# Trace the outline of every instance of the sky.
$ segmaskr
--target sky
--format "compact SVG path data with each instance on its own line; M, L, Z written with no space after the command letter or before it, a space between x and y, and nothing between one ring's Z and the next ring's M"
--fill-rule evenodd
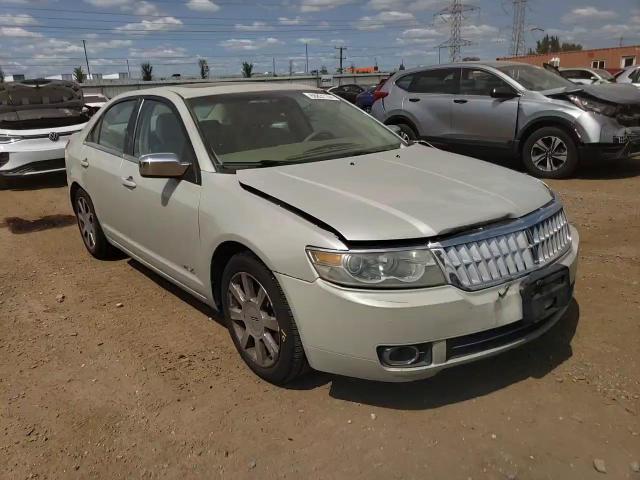
M448 61L448 50L437 48L449 38L448 18L437 13L452 2L437 0L115 0L0 0L0 66L5 74L25 74L29 77L69 73L78 65L86 69L83 46L85 40L91 71L97 73L127 72L127 59L132 77L140 77L140 63L146 61L153 65L156 78L173 74L198 75L198 58L206 58L213 76L238 75L243 61L254 63L254 72L270 72L275 59L276 73L304 72L307 47L310 70L326 66L332 73L338 65L338 46L346 46L344 65L369 66L377 64L381 70L395 70L403 61L406 68ZM640 44L640 0L528 0L526 12L526 47L530 47L545 34L559 35L561 40L581 43L586 48ZM467 4L476 7L465 14L461 34L472 44L463 48L462 55L491 59L509 54L513 0L468 0Z

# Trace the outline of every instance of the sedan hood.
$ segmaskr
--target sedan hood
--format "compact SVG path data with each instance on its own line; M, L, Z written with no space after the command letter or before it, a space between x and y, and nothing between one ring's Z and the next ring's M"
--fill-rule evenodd
M553 200L551 194L542 182L517 172L474 159L418 145L407 148L355 157L276 167L238 170L236 175L241 184L258 194L262 194L284 203L332 227L348 241L372 241L414 239L438 236L496 221L523 216Z

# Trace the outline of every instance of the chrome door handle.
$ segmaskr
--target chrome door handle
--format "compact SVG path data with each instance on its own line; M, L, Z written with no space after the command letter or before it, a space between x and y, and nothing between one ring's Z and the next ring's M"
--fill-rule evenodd
M127 177L123 177L121 178L122 182L122 185L126 187L127 188L132 189L136 188L137 185L131 176Z
M89 165L89 163L87 159L86 158L80 161L80 165L85 168L87 168Z
M455 98L454 103L459 104L464 104L468 102L468 100L464 99L456 99Z

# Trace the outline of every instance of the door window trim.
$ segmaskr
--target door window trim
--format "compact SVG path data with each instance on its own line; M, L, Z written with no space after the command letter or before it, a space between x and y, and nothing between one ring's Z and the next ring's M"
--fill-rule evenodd
M176 116L179 122L184 135L191 149L193 162L191 171L193 172L193 175L189 175L189 170L182 179L201 186L201 172L198 158L191 139L183 119L174 102L165 97L154 95L142 95L138 98L140 102L135 117L135 122L133 126L133 134L130 141L126 146L127 147L124 155L124 159L132 163L139 164L139 157L134 157L134 147L141 119L142 112L145 101L156 101L163 104L169 108Z

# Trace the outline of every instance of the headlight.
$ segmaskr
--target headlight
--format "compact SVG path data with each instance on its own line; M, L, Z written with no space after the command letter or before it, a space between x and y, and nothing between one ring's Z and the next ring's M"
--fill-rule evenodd
M16 136L12 136L1 134L0 135L0 144L7 144L16 142L22 139L21 138L21 137Z
M428 249L415 249L380 251L334 251L320 250L309 248L307 251L311 261L320 277L330 282L346 286L365 288L413 288L428 287L446 284L444 276L433 255Z
M576 95L569 95L568 97L570 101L576 105L584 110L591 111L607 116L614 116L617 110L617 106L601 102L580 96Z

